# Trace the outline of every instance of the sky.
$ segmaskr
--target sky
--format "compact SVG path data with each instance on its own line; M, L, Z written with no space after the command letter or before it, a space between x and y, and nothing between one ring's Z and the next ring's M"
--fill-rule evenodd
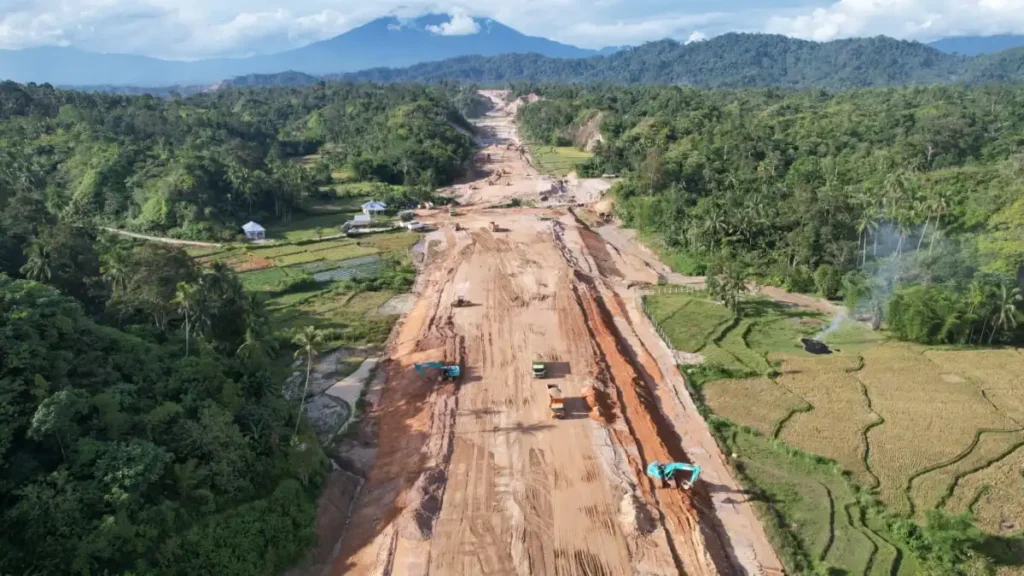
M386 14L411 17L430 12L451 13L450 20L431 31L438 34L472 34L478 30L470 16L490 17L530 35L542 36L587 48L641 43L666 38L692 42L729 31L768 32L821 41L854 36L888 35L899 38L927 41L950 35L1024 33L1024 0L537 0L461 0L457 3L413 0L119 0L0 0L0 48L15 49L39 46L70 46L93 51L132 53L174 59L191 59L275 52L331 37Z

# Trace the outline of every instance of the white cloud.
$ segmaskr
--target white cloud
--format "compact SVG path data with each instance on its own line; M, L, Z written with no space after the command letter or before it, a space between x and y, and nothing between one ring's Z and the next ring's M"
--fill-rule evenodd
M700 31L693 31L684 43L687 44L704 41L708 39L708 36L704 33Z
M561 35L570 41L585 46L603 46L618 45L670 38L680 38L695 26L723 21L729 15L719 12L714 13L694 14L628 22L603 23L581 22L571 26Z
M819 40L851 36L885 34L897 37L926 40L949 35L1024 32L1024 0L686 0L684 13L678 0L345 0L101 0L0 0L0 48L20 48L44 45L68 45L92 51L124 52L183 59L275 52L334 36L383 15L392 14L411 19L429 12L451 15L431 31L438 34L474 34L480 28L471 16L488 17L526 33L590 48L638 43L665 38L693 41L732 30L766 31Z
M450 15L450 20L438 26L436 25L427 26L427 30L435 34L447 36L456 36L477 34L480 30L480 26L472 16L461 10L455 10Z
M829 6L791 17L775 17L768 20L766 31L819 41L855 36L870 36L882 34L905 39L931 40L939 37L966 34L990 34L1019 32L1024 30L1024 0L841 0Z

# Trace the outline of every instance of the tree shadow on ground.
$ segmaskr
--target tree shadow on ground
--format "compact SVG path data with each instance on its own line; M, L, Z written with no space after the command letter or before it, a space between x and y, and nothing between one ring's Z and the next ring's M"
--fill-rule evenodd
M779 302L765 298L753 298L751 299L742 301L741 310L743 318L763 318L773 316L780 316L788 318L808 318L821 319L824 317L822 313L811 309L803 308L791 303Z
M988 535L979 547L981 552L992 559L997 567L1019 567L1024 566L1024 531L1010 536Z

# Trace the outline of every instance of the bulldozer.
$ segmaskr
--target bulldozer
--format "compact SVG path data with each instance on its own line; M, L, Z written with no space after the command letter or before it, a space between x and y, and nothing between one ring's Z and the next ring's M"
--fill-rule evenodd
M422 374L426 374L429 369L438 369L441 373L442 379L453 381L457 380L461 374L461 369L459 365L446 365L439 362L430 362L426 363L416 363L414 366L418 373Z
M661 480L664 488L670 481L675 480L677 487L684 489L690 489L697 480L700 474L701 468L697 465L677 462L663 463L654 460L647 468L647 474L653 478ZM681 481L675 476L679 473L688 473L690 474L689 478L684 479Z
M452 304L453 307L457 308L466 307L471 304L466 298L460 295L456 297Z

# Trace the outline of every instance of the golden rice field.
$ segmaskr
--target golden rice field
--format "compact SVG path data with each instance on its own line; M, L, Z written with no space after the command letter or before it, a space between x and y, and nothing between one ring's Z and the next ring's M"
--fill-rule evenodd
M951 460L970 446L979 430L1008 430L1016 427L1013 421L993 407L973 383L942 377L945 371L925 356L921 347L894 343L888 343L862 351L864 366L856 375L865 386L875 411L884 419L884 423L868 431L870 450L868 465L879 481L879 489L882 500L896 511L910 512L909 500L902 491L909 478L917 471Z
M786 342L798 342L794 316L778 317L751 315L730 323L717 312L703 320L692 312L712 307L711 303L678 296L651 296L645 301L650 309L660 312L657 323L676 349L693 352L699 342L706 365L699 382L706 406L717 415L806 452L832 459L859 485L873 489L890 510L923 520L925 511L937 508L953 512L973 512L985 530L1005 534L1024 531L1024 351L1014 349L968 350L943 349L889 341L882 335L853 322L845 323L829 342L842 351L831 355L813 356ZM760 373L761 377L715 379L736 371ZM798 506L789 513L799 517Z
M950 373L957 374L968 378L979 388L984 391L989 400L1010 417L1024 426L1024 354L1014 349L997 349L999 350L955 351L930 350L926 353L927 357Z
M1024 488L1024 450L1018 449L1007 457L976 473L965 477L958 484L946 506L949 511L957 513L971 511L982 528L992 533L1005 534L1018 533L1024 526Z
M881 419L870 408L861 384L852 372L857 369L858 363L854 358L836 355L821 357L783 356L781 372L777 379L778 383L808 403L813 409L795 415L786 423L779 436L781 440L809 452L828 456L852 473L858 482L871 487L875 481L864 465L866 445L863 435L868 426L878 423Z
M926 510L944 506L953 494L954 489L967 479L980 474L994 462L1006 457L1024 444L1024 431L999 432L980 433L977 443L966 456L949 465L940 467L914 478L911 484L910 496L916 508L917 515L920 519ZM1020 485L1017 490L1024 489L1024 485ZM966 480L973 483L976 479Z
M807 408L807 404L770 379L763 377L753 378L721 380L710 383L704 389L705 402L716 413L730 420L749 427L765 435L771 435L779 423L794 411Z

